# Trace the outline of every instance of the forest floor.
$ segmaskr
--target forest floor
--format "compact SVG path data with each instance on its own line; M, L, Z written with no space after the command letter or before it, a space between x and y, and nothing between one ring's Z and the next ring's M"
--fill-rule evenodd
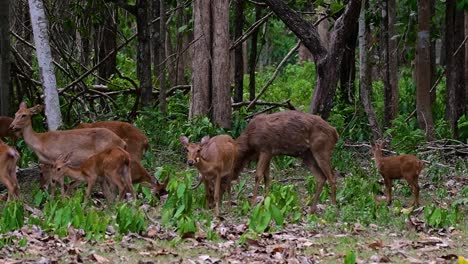
M321 200L317 214L312 216L306 212L307 203L310 198L303 180L289 181L298 192L302 216L299 221L287 223L282 227L273 226L262 233L249 232L249 215L243 215L238 212L243 200L247 200L251 190L248 188L253 181L251 172L244 173L241 178L247 182L246 189L239 192L242 198L235 199L233 207L230 211L224 202L222 219L213 219L209 224L197 222L198 232L180 235L173 228L163 226L160 222L161 217L160 213L161 205L144 209L149 223L145 231L138 234L132 233L121 236L110 228L103 239L98 241L85 239L85 231L69 226L67 235L63 237L53 234L34 225L26 225L22 228L0 236L0 241L4 243L0 250L0 264L7 263L192 263L353 263L456 263L461 256L468 258L468 223L466 201L460 205L458 223L435 228L430 226L424 208L432 205L448 209L454 200L467 198L466 189L468 185L468 173L464 167L461 171L456 171L437 181L424 176L420 180L422 206L411 211L403 205L410 204L412 196L404 182L396 183L394 194L394 205L390 206L387 219L379 218L368 220L352 220L353 210L359 215L363 208L353 208L354 205L334 207L327 198ZM296 179L309 174L302 166L293 166L292 168L281 170L272 169L272 173L277 183L284 184L283 179ZM338 188L349 188L349 177L357 177L347 175L338 179ZM33 179L38 176L36 169L22 171L19 176ZM374 195L380 205L384 203L381 193ZM373 174L373 178L383 191L381 180ZM41 211L38 207L28 206L28 211ZM30 187L22 185L23 196ZM30 183L37 180L26 180ZM443 214L440 221L445 219Z

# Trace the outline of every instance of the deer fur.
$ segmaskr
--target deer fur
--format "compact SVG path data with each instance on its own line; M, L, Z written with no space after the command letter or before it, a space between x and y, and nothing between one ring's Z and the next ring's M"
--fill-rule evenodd
M338 140L338 134L335 128L330 125L320 117L312 114L292 110L269 114L262 114L258 115L251 120L245 130L236 141L238 145L238 155L234 170L234 180L238 177L241 171L247 166L250 161L258 160L256 172L255 185L253 192L252 203L255 203L260 181L263 177L265 184L265 189L268 189L270 182L269 176L270 172L270 162L273 156L281 155L285 155L302 158L305 164L315 177L317 184L317 188L314 195L311 206L311 212L315 212L320 194L326 181L328 181L331 187L331 195L332 203L336 205L336 177L331 165L331 159L333 151Z
M127 143L126 151L130 154L133 159L140 161L142 158L145 151L148 150L149 145L149 141L145 134L140 130L131 124L129 123L117 121L99 121L101 122L87 123L82 123L75 127L76 129L89 128L105 128L110 130L113 132Z
M90 157L78 167L74 167L71 165L69 160L72 155L72 153L59 157L54 164L52 172L52 178L60 183L63 193L63 179L64 175L68 175L70 177L79 181L83 181L87 182L86 196L88 199L96 182L100 183L108 199L110 199L109 192L107 188L107 184L112 184L118 188L119 192L119 198L123 199L126 192L130 192L134 198L135 196L133 186L131 182L130 167L130 155L123 149L119 147L113 147L93 155Z
M234 178L232 178L233 167L235 163L237 148L236 142L229 135L221 135L211 138L208 136L203 137L200 143L190 143L187 137L183 136L179 139L187 151L187 164L190 166L195 166L201 175L201 177L205 184L205 192L208 206L210 206L212 193L215 205L215 213L218 217L220 213L220 206L222 197L222 193L221 185L222 181L229 182L228 184L223 184L228 191L230 197L230 180ZM209 186L215 186L213 188Z
M46 165L52 165L59 156L72 152L73 154L69 160L71 165L78 166L92 155L111 147L117 147L126 148L126 144L123 140L110 130L101 128L78 129L58 131L51 131L43 133L37 133L33 130L31 122L31 117L43 110L43 106L39 105L30 108L29 109L23 101L16 113L14 121L11 123L10 128L16 131L20 131L28 147L33 150L38 157L40 162ZM47 171L43 173L45 178L49 174Z
M19 187L16 175L16 165L19 158L18 152L13 148L4 143L1 139L0 141L0 180L6 187L8 191L8 198L9 200L13 198L19 198Z
M398 179L405 179L411 187L414 197L412 204L414 206L419 206L419 191L418 178L424 166L423 162L414 156L405 154L391 157L383 157L382 150L384 142L379 140L372 148L373 153L377 169L384 179L384 183L386 190L386 196L387 204L390 205L392 201L392 190L393 180Z
M10 129L10 126L13 121L13 118L5 116L0 116L0 140L6 141L6 138L10 138L12 140L12 144L15 145L16 145L16 141L20 138L21 134L18 132L15 133L14 131Z

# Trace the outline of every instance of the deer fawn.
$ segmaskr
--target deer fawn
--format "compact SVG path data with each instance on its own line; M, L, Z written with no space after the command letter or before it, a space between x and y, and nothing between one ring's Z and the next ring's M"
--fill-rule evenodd
M58 131L51 131L43 133L37 133L33 130L31 122L31 117L43 110L43 106L39 105L29 108L22 102L19 107L14 119L10 126L10 128L16 131L20 131L28 147L35 152L39 159L40 163L47 165L52 165L59 156L72 152L74 153L69 159L70 164L75 166L79 165L92 155L102 151L111 147L119 147L126 148L126 143L114 133L107 129L101 128L78 129ZM45 181L50 182L48 178L49 173L48 169L42 172L44 177L46 177Z
M7 137L11 139L13 145L16 145L16 142L21 135L17 132L15 133L12 129L11 131L10 126L13 121L13 119L9 117L5 116L0 116L0 140L6 141L5 140L6 136Z
M190 143L188 138L184 136L179 137L181 142L187 151L187 164L190 166L195 166L201 175L199 183L202 179L205 184L205 191L207 202L209 207L212 207L212 201L211 197L213 197L215 205L215 213L218 217L220 213L220 206L223 192L227 189L229 197L229 201L231 200L230 193L230 181L233 179L232 174L237 152L237 144L229 135L220 135L212 138L208 136L203 137L199 144L194 143ZM225 183L223 189L221 186L222 181ZM198 184L193 187L199 186ZM214 190L214 197L213 194L213 188Z
M0 180L6 187L8 191L8 199L17 198L19 197L19 186L17 181L16 172L16 165L19 158L19 154L14 148L10 147L1 140L0 141Z
M302 158L305 164L312 172L317 182L317 187L312 201L311 212L315 212L316 210L318 199L324 184L327 180L331 186L331 195L332 203L336 205L336 177L331 165L331 156L338 139L338 134L335 128L330 125L320 117L315 115L292 110L269 114L262 114L258 115L251 120L245 130L236 141L238 145L238 155L234 170L234 179L236 179L242 170L250 161L258 160L256 172L255 185L253 192L252 203L255 203L258 189L261 178L263 178L265 183L265 189L268 189L269 184L270 165L271 157L279 155L285 155Z
M96 182L100 183L108 199L111 199L107 188L107 184L112 184L118 187L120 199L124 198L126 191L131 193L135 199L135 195L131 181L130 170L130 158L128 153L120 147L113 147L93 155L90 157L78 167L73 167L70 163L70 159L72 153L59 157L56 161L52 173L52 178L60 183L63 193L63 177L66 175L77 180L87 182L86 199L90 196L92 190Z
M386 196L387 204L390 205L392 201L392 190L393 180L398 179L405 179L411 187L414 197L412 205L417 206L419 205L419 192L418 177L423 168L423 162L413 155L405 155L407 154L389 157L383 157L382 154L383 141L378 141L372 148L373 153L376 165L379 172L383 177L386 190Z

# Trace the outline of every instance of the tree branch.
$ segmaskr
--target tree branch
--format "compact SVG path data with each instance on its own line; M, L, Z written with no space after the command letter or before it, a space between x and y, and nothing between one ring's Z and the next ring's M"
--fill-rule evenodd
M137 14L137 7L136 5L132 5L128 4L125 0L106 0L106 2L111 2L115 4L117 6L122 8L132 14L136 16Z

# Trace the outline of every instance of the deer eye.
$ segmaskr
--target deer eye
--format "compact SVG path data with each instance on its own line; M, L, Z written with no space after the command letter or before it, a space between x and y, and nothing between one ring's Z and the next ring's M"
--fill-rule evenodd
M201 151L201 149L199 149L198 148L197 153L200 153Z

